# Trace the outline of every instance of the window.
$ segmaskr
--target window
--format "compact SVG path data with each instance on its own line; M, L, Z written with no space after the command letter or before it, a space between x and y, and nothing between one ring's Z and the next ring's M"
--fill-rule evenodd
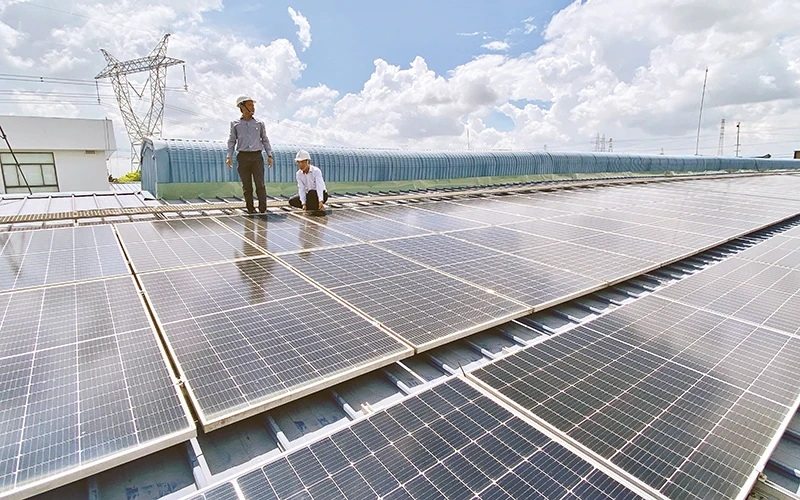
M34 192L58 192L58 184L53 153L15 153L25 179L23 179L11 153L0 153L0 162L6 193L28 193L27 185Z

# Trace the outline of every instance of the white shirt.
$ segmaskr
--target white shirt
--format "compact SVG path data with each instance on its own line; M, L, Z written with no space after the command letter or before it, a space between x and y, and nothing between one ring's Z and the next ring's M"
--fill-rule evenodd
M326 189L326 186L321 171L318 167L311 165L307 174L304 174L302 170L298 169L296 173L296 178L298 186L298 192L301 203L305 206L308 191L316 190L320 203L323 199L323 194Z

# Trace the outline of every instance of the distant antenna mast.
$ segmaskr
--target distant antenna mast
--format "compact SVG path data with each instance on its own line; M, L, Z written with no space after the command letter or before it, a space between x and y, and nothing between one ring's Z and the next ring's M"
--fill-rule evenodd
M613 152L613 138L609 138L608 143L608 152Z
M467 145L467 149L470 150L470 131L468 127L467 126L466 131Z
M594 152L599 152L600 150L600 135L598 132L596 135L595 143L595 147Z
M695 155L699 155L699 145L702 115L703 108L707 82L708 72L708 66L705 71L705 75L704 79L703 90L701 100L700 110L698 124L697 138L696 147L696 151Z
M606 143L605 134L603 134L601 141L601 147L600 151L603 152L607 151L606 150Z
M718 156L723 156L724 154L724 140L725 124L725 120L723 117L721 120L720 129L720 133L718 149Z
M737 130L736 143L736 150L735 155L738 159L739 156L740 146L740 127L741 123L739 121L736 126Z
M133 171L138 170L140 162L139 149L145 137L152 136L160 136L162 129L166 82L166 73L167 67L184 63L184 61L166 56L168 39L170 35L166 34L159 43L147 57L140 58L127 61L120 61L101 48L101 50L108 64L104 70L97 75L95 79L111 78L114 91L132 147L131 163ZM144 88L140 94L129 82L127 75L138 73L149 71L150 99L150 105L144 116L137 116L131 103L130 88L142 99L144 93Z

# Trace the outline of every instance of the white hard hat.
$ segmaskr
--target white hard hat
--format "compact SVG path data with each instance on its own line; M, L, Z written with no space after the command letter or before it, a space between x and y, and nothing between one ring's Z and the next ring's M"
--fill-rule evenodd
M241 105L243 103L247 101L252 101L253 103L257 102L248 96L244 95L239 97L238 97L236 101L236 105L237 107Z
M310 156L308 152L305 150L299 150L296 155L295 160L296 162L306 160L310 160Z

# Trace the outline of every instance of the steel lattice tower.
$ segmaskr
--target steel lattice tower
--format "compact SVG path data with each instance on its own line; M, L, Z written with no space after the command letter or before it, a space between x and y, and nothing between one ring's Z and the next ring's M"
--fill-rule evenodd
M147 57L140 58L127 61L120 61L101 48L101 50L108 64L105 69L98 74L95 79L111 78L114 91L131 144L131 156L132 170L137 171L140 165L140 148L144 138L151 136L160 136L163 124L163 120L167 67L185 63L184 61L166 56L169 34L166 34L163 38ZM149 82L150 100L149 107L143 116L137 116L132 106L130 94L131 88L140 98L145 94L144 89L141 94L129 83L127 75L138 73L149 71L149 77L145 87Z

